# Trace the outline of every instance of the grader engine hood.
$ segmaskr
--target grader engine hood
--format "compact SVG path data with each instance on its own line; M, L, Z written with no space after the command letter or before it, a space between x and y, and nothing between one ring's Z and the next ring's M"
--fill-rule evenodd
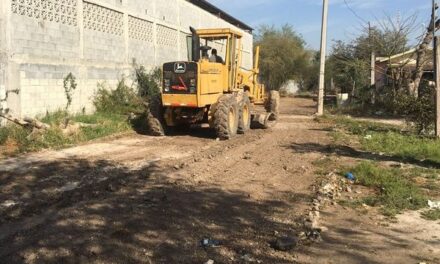
M165 63L163 67L163 94L197 94L197 82L198 68L197 63L193 62L172 62L168 63Z

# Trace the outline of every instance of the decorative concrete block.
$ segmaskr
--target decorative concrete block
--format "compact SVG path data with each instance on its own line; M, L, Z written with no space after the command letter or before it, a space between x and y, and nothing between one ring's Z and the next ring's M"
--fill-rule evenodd
M8 9L12 12L9 23L13 46L6 52L13 55L0 59L0 68L3 62L13 65L8 76L10 86L4 89L20 89L20 96L14 96L15 100L13 112L23 115L43 114L48 111L65 107L65 98L63 80L71 71L75 77L78 85L73 97L72 111L80 111L84 108L93 110L92 98L96 91L98 82L104 83L108 89L114 89L121 77L133 75L131 62L135 61L149 69L160 67L163 62L187 59L187 46L186 37L189 33L189 26L197 28L229 27L241 30L214 15L184 0L128 0L104 0L84 1L82 5L78 5L78 0L11 0ZM248 68L252 67L252 34L241 31L244 35L243 41L243 67ZM5 42L0 24L0 47ZM4 85L4 78L0 72L0 85Z

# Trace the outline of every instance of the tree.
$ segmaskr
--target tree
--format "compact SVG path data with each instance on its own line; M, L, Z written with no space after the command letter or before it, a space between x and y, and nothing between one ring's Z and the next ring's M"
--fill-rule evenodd
M302 77L299 83L300 85L300 89L303 91L317 91L318 89L319 81L320 59L320 52L311 50L309 51L308 51L311 57L309 64L304 70L302 74ZM327 74L326 77L328 77Z
M255 45L259 45L261 48L260 69L262 80L270 90L279 90L288 80L294 80L299 83L303 83L307 72L311 64L312 53L311 53L305 49L305 42L301 36L294 31L293 27L289 25L285 25L281 28L277 28L273 26L261 25L255 38Z
M409 36L416 31L418 26L417 21L417 16L414 14L402 18L401 16L393 17L387 14L384 19L377 21L377 26L372 28L369 40L366 40L374 45L370 49L374 49L378 56L389 57L406 51L411 48L408 46L409 40Z
M369 64L365 57L360 55L358 45L357 43L346 43L342 41L336 41L332 49L332 53L328 59L327 68L328 76L333 79L337 87L340 87L343 92L354 94L360 91L356 91L354 87L364 87L368 85L369 69Z
M417 49L417 58L416 69L413 75L413 85L410 90L410 92L414 97L418 97L418 92L422 77L423 76L424 66L428 63L429 59L426 58L427 51L430 44L432 43L433 39L434 32L440 29L440 20L436 20L435 25L433 19L437 18L433 17L430 22L430 24L424 37L421 43Z
M409 49L408 41L409 35L413 33L416 23L416 16L412 15L403 18L399 17L396 18L386 15L385 19L379 20L374 27L367 26L363 26L360 34L354 40L346 42L340 41L336 41L333 47L333 51L329 58L328 67L329 75L334 78L336 85L346 91L352 91L354 86L359 88L356 92L358 97L365 103L373 93L369 80L370 76L371 53L374 51L377 56L386 57L401 53ZM390 75L389 77L401 78L401 75Z

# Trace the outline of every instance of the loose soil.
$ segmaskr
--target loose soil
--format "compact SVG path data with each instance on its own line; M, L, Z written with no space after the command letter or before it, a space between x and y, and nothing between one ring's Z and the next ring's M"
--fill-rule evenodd
M309 212L319 178L313 162L330 154L331 143L326 126L313 121L314 103L310 99L288 99L282 100L280 122L272 130L255 130L228 141L217 141L212 131L202 128L161 138L133 135L109 141L97 142L59 151L45 151L0 161L0 263L204 263L210 259L218 263L417 263L440 263L439 223L423 221L416 213L403 214L394 224L380 216L372 209L366 212L335 205L324 208L321 214L323 224L329 229L322 234L322 241L307 245L302 245L289 252L275 251L269 243L278 237L295 235L303 231L304 218ZM202 248L199 242L205 238L220 240L222 245L214 248ZM350 162L350 156L340 160Z

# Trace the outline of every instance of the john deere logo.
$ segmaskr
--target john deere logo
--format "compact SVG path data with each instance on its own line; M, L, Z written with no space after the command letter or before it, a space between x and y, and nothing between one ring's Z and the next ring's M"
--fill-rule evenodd
M174 68L175 73L185 73L186 71L186 64L184 63L175 63Z

